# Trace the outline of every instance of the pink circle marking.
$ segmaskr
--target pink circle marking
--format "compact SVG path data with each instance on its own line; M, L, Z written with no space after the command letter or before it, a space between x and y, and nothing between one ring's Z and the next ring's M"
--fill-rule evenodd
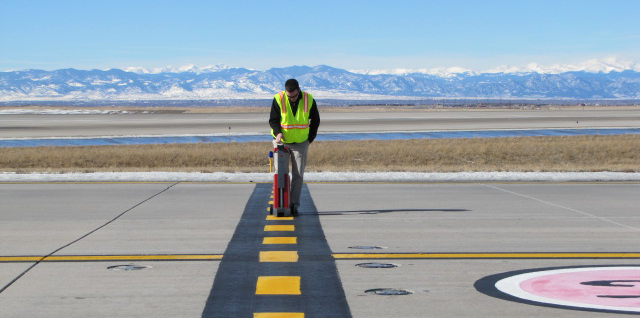
M530 278L520 282L519 287L529 293L541 297L559 300L564 302L611 307L617 307L640 308L640 269L630 269L608 270L595 268L587 271L563 272Z

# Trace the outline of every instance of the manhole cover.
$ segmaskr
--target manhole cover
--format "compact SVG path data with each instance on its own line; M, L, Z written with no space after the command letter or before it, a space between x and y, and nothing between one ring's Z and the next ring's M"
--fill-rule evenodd
M413 292L408 290L389 288L377 288L379 289L374 289L366 290L365 292L366 294L383 295L408 295L413 294Z
M386 247L378 246L351 246L348 248L355 249L386 249Z
M108 269L115 270L131 271L132 270L140 270L144 269L151 268L150 266L130 265L116 265L114 266L109 266Z
M364 263L356 264L356 266L366 268L392 268L400 266L396 264L384 263L377 263L373 262L371 263Z

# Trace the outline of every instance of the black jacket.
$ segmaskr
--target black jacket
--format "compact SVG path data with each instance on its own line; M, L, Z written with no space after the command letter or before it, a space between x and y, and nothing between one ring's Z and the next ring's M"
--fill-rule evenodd
M320 117L317 105L314 98L310 112L309 117L309 124L310 126L308 140L311 144L316 137L317 133L320 123ZM272 106L269 121L269 125L273 130L275 136L282 132L280 127L281 117L280 109L277 102L275 97L272 102ZM294 116L296 115L298 109L298 105L302 98L298 98L296 102L289 102ZM300 95L302 95L303 91L300 91Z

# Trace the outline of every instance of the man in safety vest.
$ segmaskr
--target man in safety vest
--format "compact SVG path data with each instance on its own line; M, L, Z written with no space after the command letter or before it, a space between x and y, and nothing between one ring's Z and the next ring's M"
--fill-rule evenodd
M292 175L290 199L292 215L297 215L300 202L300 198L309 145L315 139L320 122L320 116L316 103L311 94L301 91L297 80L293 79L288 79L285 84L285 90L275 95L273 100L269 122L271 129L276 142L282 141L291 151Z

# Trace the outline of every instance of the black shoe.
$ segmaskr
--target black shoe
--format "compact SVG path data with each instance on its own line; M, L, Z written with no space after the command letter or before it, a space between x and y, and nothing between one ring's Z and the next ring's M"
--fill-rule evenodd
M298 216L298 210L293 204L291 207L291 215L294 216Z

